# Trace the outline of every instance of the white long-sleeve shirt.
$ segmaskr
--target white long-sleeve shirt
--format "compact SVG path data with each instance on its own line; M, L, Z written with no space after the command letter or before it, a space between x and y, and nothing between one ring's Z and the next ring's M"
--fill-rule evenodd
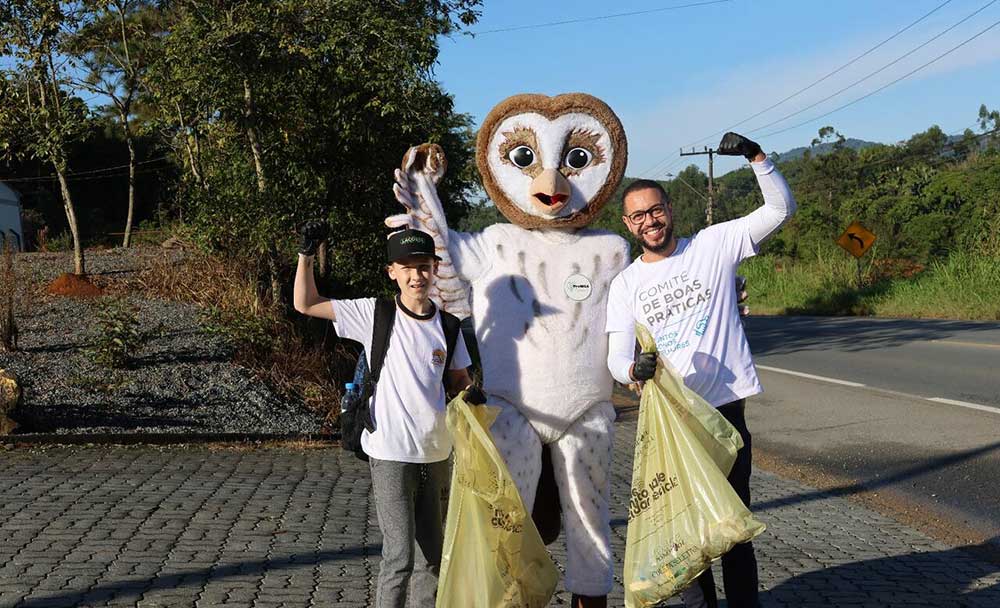
M740 262L756 254L761 243L776 232L796 210L796 204L786 182L769 159L751 164L764 198L764 204L744 217L709 227L689 238L680 238L671 257L649 264L638 258L613 281L609 293L607 325L609 340L608 368L616 379L624 383L634 382L630 372L634 357L635 323L642 323L654 336L660 353L684 378L687 385L716 406L762 392L739 316L735 286L735 274Z

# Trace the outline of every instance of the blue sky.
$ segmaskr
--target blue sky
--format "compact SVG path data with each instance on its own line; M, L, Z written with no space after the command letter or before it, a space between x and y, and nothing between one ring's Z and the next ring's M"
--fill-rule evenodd
M941 4L945 0L843 0L836 2L809 0L739 0L570 24L492 33L488 30L664 8L708 0L639 0L611 3L594 0L486 0L474 37L462 35L442 39L436 76L455 98L457 111L470 113L479 124L492 106L509 95L525 92L550 94L582 90L603 99L619 114L629 136L630 155L627 175L660 178L693 162L705 167L704 157L678 158L678 147L694 143L714 146L720 137L706 137L757 113L857 57ZM766 151L783 151L809 143L821 126L832 125L845 136L891 143L936 124L950 134L974 125L980 103L1000 109L1000 24L931 65L851 107L781 134L774 131L809 120L895 80L1000 20L1000 2L987 0L951 0L930 16L844 70L764 114L733 129L759 141ZM816 102L900 57L985 6L982 11L903 60L833 98L772 127L754 130ZM735 160L723 158L715 166L718 174L739 166Z

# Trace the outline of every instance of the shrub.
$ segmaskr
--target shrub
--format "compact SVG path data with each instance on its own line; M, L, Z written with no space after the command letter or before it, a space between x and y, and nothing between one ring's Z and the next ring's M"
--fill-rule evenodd
M328 425L334 425L339 414L340 387L336 377L348 374L353 367L353 356L341 347L331 348L328 341L311 336L310 328L328 329L329 324L317 323L310 325L299 318L286 319L281 309L263 307L256 293L258 269L251 260L213 255L196 249L186 251L180 259L159 258L141 275L138 287L152 296L195 303L202 308L201 321L207 331L224 338L234 346L234 361L250 369L283 396L297 398L324 417Z
M111 368L126 368L133 362L135 355L141 348L147 339L139 329L138 311L135 306L120 298L104 298L100 303L97 310L98 332L93 345L85 351L97 364Z
M70 233L66 231L64 231L54 237L50 238L44 240L44 249L48 251L70 251L72 248L72 237Z
M225 310L214 306L201 310L201 324L208 333L221 336L241 350L248 348L258 352L266 352L273 348L275 340L273 322L266 317L254 316L245 316L231 310Z

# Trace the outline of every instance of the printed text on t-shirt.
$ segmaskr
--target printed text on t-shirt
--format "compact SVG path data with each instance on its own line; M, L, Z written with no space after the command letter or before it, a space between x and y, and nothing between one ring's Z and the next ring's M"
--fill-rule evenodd
M711 296L711 288L703 286L702 282L696 278L692 280L686 270L644 289L639 292L638 298L643 316L650 328L665 322L670 318L692 310L707 302Z

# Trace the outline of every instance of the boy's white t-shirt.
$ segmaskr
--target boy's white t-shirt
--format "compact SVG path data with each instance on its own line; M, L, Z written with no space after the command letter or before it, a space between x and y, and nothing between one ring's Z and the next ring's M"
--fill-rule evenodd
M686 385L715 407L762 392L738 310L735 287L735 278L739 262L757 253L745 217L708 227L690 238L678 238L676 251L670 257L649 264L638 258L614 279L610 288L606 331L611 332L633 332L635 322L644 325L655 338L659 352L683 378Z
M426 319L418 319L397 304L394 325L379 380L370 406L376 426L374 434L365 430L362 435L362 447L365 453L376 459L413 463L437 462L448 458L452 449L452 441L445 424L445 393L442 380L446 356L446 342L438 311ZM336 320L334 324L338 336L362 343L370 362L375 308L375 298L332 300ZM463 336L460 332L449 369L463 369L472 364Z

